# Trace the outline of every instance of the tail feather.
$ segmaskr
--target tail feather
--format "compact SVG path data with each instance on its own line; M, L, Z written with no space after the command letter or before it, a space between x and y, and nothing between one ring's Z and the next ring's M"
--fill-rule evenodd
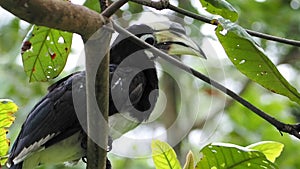
M10 166L9 169L22 169L22 166L23 162L21 162L15 165Z

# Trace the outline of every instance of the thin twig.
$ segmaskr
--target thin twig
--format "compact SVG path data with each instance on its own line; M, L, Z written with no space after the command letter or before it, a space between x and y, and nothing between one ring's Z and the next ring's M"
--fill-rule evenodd
M130 0L133 2L143 5L152 7L159 10L165 9L167 8L169 4L169 0L151 1L153 0Z
M194 13L189 11L182 8L177 7L170 4L169 4L167 8L168 9L172 10L186 16L188 16L197 20L207 23L211 24L216 25L214 21L213 23L213 20L200 15Z
M203 126L206 122L211 120L215 118L216 118L216 117L221 111L225 111L231 106L232 106L235 100L233 99L229 99L231 100L226 100L225 107L222 106L222 107L216 110L211 113L210 113L208 117L200 121L195 124L194 125L192 129L198 129L202 127L203 127ZM238 94L240 96L244 93L251 83L252 81L249 79L248 78L244 85L242 89Z
M300 47L300 41L289 39L279 37L266 34L258 32L252 30L246 29L247 33L248 33L253 36L258 37L269 40L282 43L292 45L298 47Z
M288 39L283 38L266 34L258 32L252 30L246 29L247 33L248 33L253 36L269 40L278 42L295 46L300 47L300 41ZM214 22L214 20L206 18L206 17L196 14L181 8L174 6L170 4L169 4L167 8L168 9L172 10L179 13L201 21L207 23L214 25L217 25L217 22Z
M279 131L291 134L300 139L300 135L299 133L300 129L299 125L296 125L286 124L279 121L273 117L267 114L250 103L229 89L222 85L216 81L213 80L201 73L195 70L175 59L167 54L148 44L144 42L137 37L126 30L115 23L113 23L113 26L115 30L122 34L132 37L131 40L138 45L145 47L150 51L154 53L155 55L160 57L170 63L185 71L190 74L191 74L205 82L218 89L243 105L247 108L252 111L256 114L264 119L271 124L276 127Z
M218 24L215 20L207 18L207 17L199 15L179 7L177 7L167 2L169 1L165 0L157 1L154 2L150 1L132 0L131 1L139 4L148 6L154 8L158 10L167 9L174 11L183 15L188 16L195 19L209 24L216 25ZM300 41L283 38L266 34L262 33L247 29L244 30L248 31L246 32L253 36L265 39L278 42L295 46L300 47Z
M126 3L129 1L127 0L120 0L116 1L107 8L102 12L101 13L102 15L108 18L110 17L118 10Z

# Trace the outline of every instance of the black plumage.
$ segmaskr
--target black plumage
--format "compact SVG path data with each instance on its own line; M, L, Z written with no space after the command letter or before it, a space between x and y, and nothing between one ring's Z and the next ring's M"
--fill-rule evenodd
M85 72L81 71L72 74L58 81L49 87L47 95L40 100L31 111L26 119L18 136L11 149L8 162L12 169L25 169L43 164L52 159L48 157L33 156L38 152L42 154L43 151L51 148L68 138L72 138L73 148L76 144L79 148L75 149L72 158L64 157L58 160L67 161L75 161L85 156L85 147L86 136L81 126L81 122L85 123L86 114L85 87ZM110 79L109 116L111 117L115 114L121 112L129 112L130 116L140 122L147 120L152 112L158 97L158 79L154 61L146 53L144 48L130 41L130 37L126 37L119 35L112 45L110 52ZM132 33L141 38L145 35L153 35L157 30L147 25L133 25L128 30ZM145 36L144 41L165 51L170 50L171 42L160 42L152 36ZM183 33L183 29L176 24L172 26L169 23L169 28L176 36ZM187 49L189 45L176 41L175 44L180 44ZM57 163L57 159L53 158L52 162ZM74 103L74 96L76 96L76 103ZM200 49L192 49L201 52ZM168 29L162 29L163 32Z

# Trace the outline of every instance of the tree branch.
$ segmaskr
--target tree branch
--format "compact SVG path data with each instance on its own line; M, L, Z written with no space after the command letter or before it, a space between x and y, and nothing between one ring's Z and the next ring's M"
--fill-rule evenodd
M126 0L120 0L115 2L108 8L101 13L101 15L94 11L86 7L79 5L73 4L67 1L57 0L0 0L0 6L13 14L21 19L33 24L61 30L80 34L85 42L88 40L90 36L105 24L107 23L107 19L115 13L123 4L127 2Z
M93 47L86 47L87 51L91 50L95 51L93 57L86 55L88 57L86 59L88 64L86 65L87 79L87 86L94 87L90 85L95 84L95 89L96 101L97 105L90 105L95 104L91 100L93 96L92 89L86 89L91 92L87 97L89 100L87 108L88 130L88 136L93 135L97 137L96 141L91 137L87 137L87 169L106 169L108 134L108 127L109 101L109 44L111 37L111 33L107 33L104 29L104 35L100 34L99 40L94 42L96 44L88 45L89 46L95 46ZM111 5L109 9L105 11L108 6L107 0L99 0L100 8L104 16L108 17L112 15L115 11L127 1L118 1L112 5ZM99 105L100 112L96 111L96 112L90 107ZM102 115L103 119L98 121L97 114L92 113L97 113ZM101 36L105 36L103 40ZM100 53L103 51L107 51L104 53ZM96 132L97 134L91 133ZM94 65L93 67L89 65ZM102 55L104 54L104 58ZM96 71L96 75L94 74ZM97 63L96 65L93 64Z
M87 86L94 85L95 89L96 101L97 104L92 106L99 106L100 112L97 111L95 112L91 109L91 104L96 104L89 101L87 105L87 120L88 129L87 146L87 162L86 169L105 169L106 167L107 150L106 150L108 139L108 127L107 122L108 124L109 90L109 53L109 42L111 38L111 33L107 38L106 40L100 40L96 42L95 46L89 49L96 51L95 55L93 57L86 55L88 61L86 67L87 77ZM107 0L99 0L100 8L103 12L108 6ZM97 113L102 115L103 119L100 121L98 121L96 114L92 113ZM97 132L98 136L96 140L89 136L95 134L91 132ZM97 71L96 69L98 65L96 65L93 69L90 65L95 63L100 64ZM90 95L87 95L87 100L94 96L92 92ZM105 53L100 53L102 52L97 50L107 51ZM92 89L87 89L87 91L92 91ZM100 63L97 61L100 60ZM96 75L93 74L96 72ZM104 54L104 58L102 55Z
M107 20L96 12L89 9L83 6L73 4L67 1L57 0L0 0L0 5L5 9L21 19L33 24L39 25L80 34L86 40L103 25L104 25Z
M183 15L188 16L195 19L209 24L215 25L219 24L218 23L211 19L205 17L186 10L179 7L173 6L175 5L170 4L168 0L152 1L135 0L131 0L131 1L139 4L148 6L154 8L158 10L167 9L174 11ZM300 47L300 41L283 38L266 34L262 33L247 29L244 29L248 32L247 33L253 36L269 40L278 42L295 46Z
M87 146L87 169L105 169L106 167L108 135L108 127L109 101L109 46L112 33L112 29L106 28L101 28L93 35L91 40L87 41L85 45L86 55L86 69L87 103L87 127L88 131ZM102 15L108 18L112 15L123 5L128 2L125 0L121 0L117 1L107 8L107 0L100 0L100 6L102 13ZM96 102L93 100L96 95Z
M274 126L281 132L283 132L291 134L300 139L300 125L295 124L297 125L286 124L279 121L275 118L267 114L250 103L246 100L241 97L237 94L232 91L219 83L218 82L213 80L201 73L195 70L175 59L167 54L148 44L144 42L137 37L121 27L115 23L113 23L114 29L120 33L124 34L127 36L131 36L134 43L135 43L141 46L148 48L149 51L153 52L156 56L160 56L160 58L161 58L183 70L190 74L191 74L221 91L235 100L268 122Z
M169 0L161 0L157 1L147 0L130 0L130 1L143 5L155 8L155 9L160 10L168 8L169 4Z
M87 169L105 169L106 159L107 144L108 132L107 133L108 127L107 123L108 119L109 85L108 86L109 78L108 66L109 60L109 45L112 32L104 28L103 28L96 33L98 35L92 35L93 39L88 41L85 43L86 63L86 76L87 110Z
M120 0L116 1L107 8L102 12L101 13L102 15L108 18L111 16L118 10L126 3L129 1L127 0Z
M300 47L300 41L292 40L283 38L270 35L262 33L247 29L244 29L248 32L247 33L253 36L269 40L282 43L291 45L295 46ZM169 4L167 8L174 11L184 15L188 16L197 20L199 20L206 23L212 24L217 26L218 23L213 20L207 18L203 16L195 14L191 12L181 8L174 6L170 4Z
M247 33L253 36L261 38L268 40L269 40L282 43L285 44L294 45L292 46L300 47L300 41L289 39L278 37L262 33L247 29L246 28Z

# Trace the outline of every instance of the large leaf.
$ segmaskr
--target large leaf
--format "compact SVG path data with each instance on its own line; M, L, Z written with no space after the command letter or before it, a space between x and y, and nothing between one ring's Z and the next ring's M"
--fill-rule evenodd
M281 143L272 141L264 141L260 142L247 146L247 148L255 150L257 150L263 153L269 161L274 162L275 162L276 158L280 155L284 147L285 146Z
M278 168L276 165L269 161L267 159L263 153L243 147L231 144L227 144L222 143L218 144L211 144L204 147L201 152L203 156L197 164L195 169L215 169L219 168L226 169L243 169L247 168L256 169L274 169Z
M7 160L7 158L6 156L8 152L9 146L9 141L6 136L7 132L8 132L7 128L11 126L11 125L15 119L15 118L13 115L18 109L17 105L13 102L11 100L5 99L0 99L0 166L4 165Z
M153 140L151 145L152 151L152 157L154 161L156 168L157 169L181 169L181 167L176 155L175 151L173 150L171 146L170 147L167 143L157 140Z
M207 11L213 14L221 15L221 16L234 22L235 21L238 19L238 14L235 8L230 4L227 1L223 0L200 0L200 2L205 9Z
M292 100L300 104L300 95L296 89L282 76L276 67L265 54L263 51L247 32L241 27L227 20L220 19L219 24L216 30L216 34L225 51L233 64L235 65L238 70L247 76L247 77L273 92L286 96Z
M66 64L67 58L70 52L72 41L72 33L57 30L41 26L33 26L31 30L26 37L23 43L22 50L22 57L23 61L24 69L31 82L34 81L46 81L50 79L54 78L60 74Z

